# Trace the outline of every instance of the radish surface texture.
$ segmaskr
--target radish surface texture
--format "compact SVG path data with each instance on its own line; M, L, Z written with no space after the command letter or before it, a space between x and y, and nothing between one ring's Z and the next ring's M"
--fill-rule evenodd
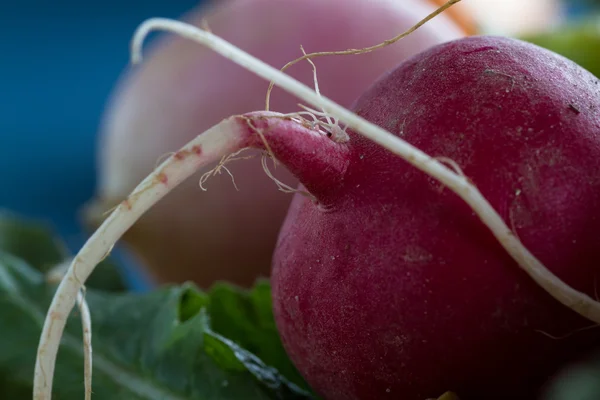
M285 346L297 367L316 391L327 399L387 399L422 400L452 389L463 399L532 399L542 383L560 364L599 343L600 329L573 332L591 324L554 300L520 270L471 210L450 190L379 146L349 131L350 141L345 145L347 165L342 174L300 179L318 202L296 195L278 240L272 277L275 315ZM395 134L430 155L451 159L482 193L529 250L566 283L593 296L600 263L600 82L591 74L570 61L533 45L498 37L473 37L437 46L410 59L379 80L353 107L355 113ZM309 161L304 168L312 171Z
M171 37L161 41L149 52L144 63L128 72L117 87L106 113L101 133L97 197L86 211L86 218L94 227L106 216L105 212L123 200L143 178L155 168L160 158L177 150L191 139L226 117L263 108L268 83L211 51L183 38ZM226 174L206 182L207 194L202 194L197 181L208 168L183 184L133 226L124 238L158 282L178 282L192 280L205 287L218 278L249 286L258 275L268 275L277 235L292 196L277 191L273 182L264 174L260 162L228 163L239 192ZM213 32L276 68L301 55L300 44L307 52L341 50L373 45L395 36L435 9L427 0L301 0L233 0L192 12L185 19L201 27L203 17ZM316 60L322 93L347 107L379 76L406 58L436 44L461 37L462 31L445 15L439 15L398 44L366 55L347 57L327 57ZM281 112L298 111L298 98L276 89L271 100L271 109ZM286 71L312 87L313 76L309 63L303 62ZM283 182L295 186L297 182L283 167L273 173ZM241 156L257 154L249 151Z

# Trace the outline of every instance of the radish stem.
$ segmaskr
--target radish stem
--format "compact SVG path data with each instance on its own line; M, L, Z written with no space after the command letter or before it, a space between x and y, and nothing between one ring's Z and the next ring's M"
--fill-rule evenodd
M85 299L85 290L83 289L79 291L77 298L77 303L79 307L82 325L83 335L84 361L84 376L85 400L91 400L92 392L92 346L91 342L92 338L91 325L91 317L89 308Z
M44 400L51 399L52 385L56 356L67 318L73 307L83 285L98 263L104 259L116 242L140 217L146 211L183 181L203 167L212 162L223 160L224 157L250 146L266 150L265 138L255 124L269 118L296 128L291 134L305 133L304 142L313 141L321 141L336 146L340 146L318 131L308 129L290 116L271 112L260 112L249 115L229 117L200 135L169 157L134 189L127 199L120 203L84 245L70 265L59 285L46 316L38 349L34 379L34 400ZM340 148L334 147L323 157L325 162L334 163L343 158L332 155L336 150L344 151ZM320 157L316 154L315 161Z
M58 287L45 320L39 345L34 378L34 400L42 400L51 399L52 387L56 356L67 318L75 304L79 291L99 261L103 259L114 245L112 238L120 238L144 212L182 181L202 166L214 161L218 161L221 157L239 149L241 142L236 120L231 118L210 129L163 162L155 172L145 179L126 200L119 204L116 208L86 243L74 259Z
M83 285L77 295L77 304L79 308L82 326L83 347L84 361L84 378L85 400L91 400L92 390L92 347L91 338L92 334L91 329L91 316L88 304L85 298L85 288ZM49 283L59 283L65 275L72 261L69 259L60 263L51 269L46 274L46 281Z

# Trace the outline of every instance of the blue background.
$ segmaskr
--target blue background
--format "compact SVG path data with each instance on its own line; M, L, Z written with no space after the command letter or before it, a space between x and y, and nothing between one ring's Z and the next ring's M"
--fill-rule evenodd
M145 19L151 17L177 17L200 3L192 0L166 1L151 0L122 2L113 0L99 2L71 1L38 1L27 2L2 2L0 6L0 209L8 209L22 215L47 222L55 227L66 239L72 250L76 251L85 238L77 219L77 210L92 196L95 183L95 148L97 131L104 105L113 86L128 62L129 42L136 27Z

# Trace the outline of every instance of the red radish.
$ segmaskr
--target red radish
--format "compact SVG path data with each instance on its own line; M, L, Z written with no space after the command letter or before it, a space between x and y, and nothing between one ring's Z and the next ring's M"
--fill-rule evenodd
M105 212L124 199L142 179L154 169L159 158L179 148L201 132L229 116L263 108L266 82L250 72L241 70L226 59L185 39L169 38L156 46L143 65L127 74L119 85L107 111L101 137L97 198L85 217L95 226L101 221ZM190 279L203 286L208 286L217 278L249 286L259 274L268 275L276 238L292 197L274 190L273 182L266 177L259 163L232 163L230 167L240 192L236 191L230 179L214 179L207 183L208 195L202 197L197 179L190 179L141 219L123 238L158 282L179 282ZM200 8L185 18L198 26L205 17L212 31L271 65L278 67L301 55L300 44L309 52L361 47L378 43L413 25L434 8L425 0L301 0L238 0L221 3L207 10ZM318 61L321 89L342 105L348 106L382 73L394 67L399 61L441 42L461 37L461 30L442 14L424 26L400 44L364 56L348 57L343 67L335 56ZM273 94L271 108L281 112L297 111L297 97L278 91ZM312 73L307 63L287 70L303 83L312 84ZM282 168L276 174L283 181L294 186L298 182Z
M330 171L318 180L300 175L320 204L297 195L281 232L275 256L272 280L276 318L287 352L313 388L327 400L385 398L420 400L452 389L463 399L533 399L538 386L568 358L591 348L600 338L600 330L590 330L556 341L539 331L559 336L589 325L587 321L559 304L524 274L459 197L401 159L350 131L343 175ZM600 264L600 86L596 77L566 59L529 44L496 37L475 37L438 46L406 61L367 91L353 108L358 115L386 129L431 155L449 157L463 170L525 244L552 271L573 287L592 295ZM305 163L300 170L313 170Z
M139 60L141 43L150 30L167 29L204 44L320 109L324 112L284 114L263 111L230 117L201 134L167 159L120 204L78 253L61 283L47 314L39 346L34 385L34 399L45 399L51 391L55 359L63 328L79 289L102 258L144 212L201 167L247 147L265 149L280 160L302 181L308 197L296 198L281 235L275 263L274 300L279 327L292 359L318 392L330 398L414 397L448 389L462 389L468 396L527 395L546 370L578 348L572 341L549 340L535 330L577 329L586 322L577 313L599 324L600 304L589 296L594 274L591 265L599 258L591 243L597 242L594 213L600 201L600 180L596 179L600 96L595 77L577 65L549 51L514 40L490 37L466 39L434 48L397 67L358 102L357 111L377 123L369 122L208 32L175 21L152 19L140 26L133 42L134 61ZM550 266L549 270L520 240L508 225ZM493 364L504 368L496 379L488 375ZM521 364L540 369L526 371L532 383L526 382ZM437 153L433 158L404 139ZM582 333L578 343L583 349L591 338ZM486 191L492 203L472 184L471 178ZM545 360L533 360L526 351ZM318 368L329 381L315 374Z

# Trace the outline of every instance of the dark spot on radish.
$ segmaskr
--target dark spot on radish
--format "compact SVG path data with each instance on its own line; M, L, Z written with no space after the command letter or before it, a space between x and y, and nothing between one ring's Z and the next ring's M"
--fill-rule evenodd
M131 210L132 207L130 202L129 199L125 199L122 203L122 205L126 207L129 210Z
M471 54L484 52L489 51L499 51L497 47L493 46L484 46L480 48L478 48L464 52L460 53L464 55L469 55Z
M201 146L197 145L196 145L192 147L192 152L198 156L202 154L202 150Z
M174 154L174 158L180 161L187 157L188 152L183 150L180 150Z
M428 262L433 259L433 255L427 251L423 248L417 245L411 245L406 247L402 256L405 261L410 264L416 264Z
M168 182L168 178L166 174L164 173L159 173L157 176L158 181L161 183L166 185Z
M568 108L576 114L580 114L581 111L580 111L578 107L571 103L569 103L568 106Z

